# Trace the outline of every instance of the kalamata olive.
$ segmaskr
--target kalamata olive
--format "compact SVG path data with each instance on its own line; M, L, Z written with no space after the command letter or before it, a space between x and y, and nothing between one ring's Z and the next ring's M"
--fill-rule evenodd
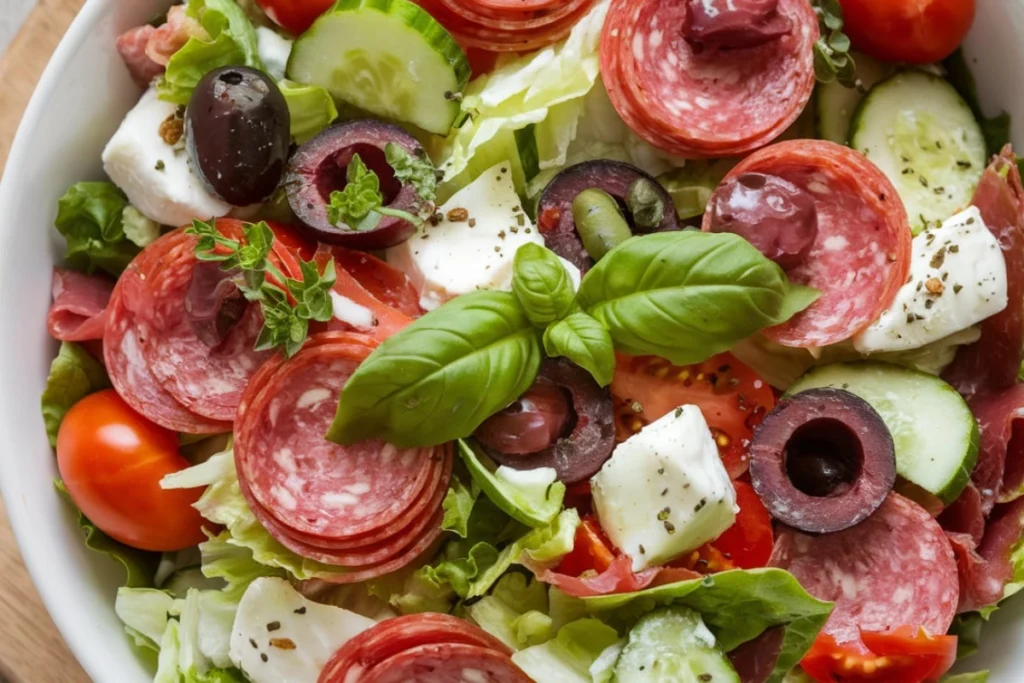
M880 506L894 486L896 478L895 452L892 437L883 420L867 402L852 393L840 389L822 388L805 391L784 399L765 418L755 432L750 448L750 475L755 489L772 516L790 526L811 533L829 533L852 527L866 518Z
M198 338L207 346L216 347L224 340L245 312L249 304L233 279L239 275L239 270L226 271L222 269L220 263L199 261L193 268L192 277L184 303L186 313L190 323Z
M683 34L687 40L695 45L728 49L752 47L769 42L789 33L793 29L792 20L778 12L778 0L690 0L683 28Z
M237 66L217 69L206 74L195 88L186 112L186 142L193 168L204 181L212 192L230 204L244 206L262 201L271 195L279 183L284 172L290 145L290 115L286 100L274 81L265 73L249 67Z
M597 262L609 251L632 236L629 226L622 214L616 200L601 189L592 188L583 191L577 195L572 204L572 210L577 231L590 257Z
M543 191L538 205L537 216L538 228L550 249L585 272L591 268L594 262L578 232L573 212L573 203L577 196L589 189L599 189L611 196L625 213L625 219L634 234L681 229L671 197L653 177L633 165L609 160L596 160L573 165L557 174ZM631 189L636 189L636 182L642 180L648 184L643 187L659 199L663 205L661 222L652 229L636 222L627 207Z
M560 481L570 484L586 480L596 473L611 455L615 444L614 403L609 392L601 388L587 371L563 358L545 360L532 391L540 384L551 385L567 393L571 402L557 439L541 450L529 453L511 453L492 447L481 439L485 452L496 462L515 469L526 470L544 467L554 468ZM562 421L558 414L545 421L548 430L552 429ZM487 429L486 441L492 444L500 440L493 429ZM546 440L547 432L536 436L538 442Z
M344 224L334 225L327 216L332 191L344 189L347 182L347 167L355 155L378 177L384 206L417 215L424 204L413 184L400 182L387 160L384 150L389 143L397 144L413 154L425 159L425 152L417 140L398 126L371 119L344 122L328 127L300 147L290 160L284 183L292 210L316 240L359 249L383 249L403 242L415 233L416 226L405 219L384 215L373 229L360 231Z
M703 226L706 232L727 232L736 234L747 240L763 254L785 270L790 270L802 264L810 253L818 234L818 223L815 199L811 193L782 178L759 173L745 173L725 181L714 192L709 203Z
M508 455L528 455L548 448L564 435L572 412L568 392L545 378L539 378L529 390L509 407L486 420L475 432L475 436L480 443L489 448Z

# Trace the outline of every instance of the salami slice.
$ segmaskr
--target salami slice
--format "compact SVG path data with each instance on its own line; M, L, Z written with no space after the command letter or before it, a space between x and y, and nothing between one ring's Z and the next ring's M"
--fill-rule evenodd
M959 350L953 363L943 377L967 397L980 392L1005 390L1016 382L1024 351L1024 190L1021 183L1021 175L1012 150L1008 145L984 173L972 202L979 210L988 228L996 237L1002 249L1008 277L1008 305L1003 311L981 323L981 337L978 342Z
M409 650L426 645L466 645L494 652L506 658L512 653L504 644L478 627L464 620L444 614L422 613L388 619L352 638L335 653L321 672L318 683L358 683L369 680L368 676L376 667Z
M510 656L490 649L469 644L441 644L421 645L397 655L375 667L364 678L365 683L532 683L532 679L513 663Z
M814 196L818 229L812 248L803 263L786 271L790 281L819 289L822 296L808 308L785 323L763 332L769 339L784 346L807 348L821 347L847 340L874 321L890 305L909 274L912 236L905 209L894 188L884 174L861 154L844 146L824 141L796 140L775 144L742 160L727 176L726 180L748 173L760 173L781 178ZM705 216L704 230L710 230L709 216Z
M594 4L594 0L570 0L558 3L550 3L546 9L521 11L518 7L494 7L476 0L416 0L419 5L425 9L452 34L461 45L468 48L498 52L522 52L536 50L552 44L565 37Z
M790 571L810 594L820 599L835 602L835 607L822 632L835 638L840 644L859 641L861 630L886 632L902 626L922 627L932 634L945 634L956 613L960 593L956 561L949 541L937 522L918 505L894 492L875 513L859 525L837 533L813 536L787 528L780 529L769 565Z
M737 49L713 45L696 45L684 35L692 5L686 0L612 0L601 41L601 73L612 104L629 127L652 145L679 156L699 158L737 156L766 145L786 130L800 115L811 96L814 87L813 46L819 36L817 17L807 0L779 0L777 11L790 29L774 39L759 45Z
M429 449L399 450L381 441L365 441L349 446L334 445L323 437L332 423L340 391L357 366L371 352L365 347L341 345L316 345L303 350L280 368L263 390L266 399L250 403L236 443L235 456L240 480L245 479L255 501L272 512L284 525L301 533L340 539L354 537L380 528L396 520L413 503L436 467Z
M53 269L52 291L53 302L50 308L47 320L48 330L53 337L61 341L80 342L98 340L103 338L106 321L106 311L114 286L114 282L105 277L84 274L60 268Z

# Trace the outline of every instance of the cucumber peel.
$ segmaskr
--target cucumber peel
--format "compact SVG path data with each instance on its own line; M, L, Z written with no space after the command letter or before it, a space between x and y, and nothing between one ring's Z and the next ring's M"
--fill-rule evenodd
M460 110L460 95L470 78L470 67L466 56L454 39L430 14L409 0L340 0L316 21L295 43L287 67L288 78L299 82L322 86L338 101L375 115L416 126L431 133L447 135Z

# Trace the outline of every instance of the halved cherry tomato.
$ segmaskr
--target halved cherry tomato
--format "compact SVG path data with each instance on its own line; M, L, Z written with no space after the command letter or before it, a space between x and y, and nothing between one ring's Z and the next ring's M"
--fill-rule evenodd
M971 28L975 14L975 0L840 0L845 21L844 32L848 34L854 47L879 60L923 64L941 61L954 52Z
M921 629L905 626L888 633L861 632L862 643L838 644L832 636L820 634L811 649L800 663L802 667L812 678L823 683L922 683L936 681L952 666L956 658L957 640L955 636L931 636Z
M132 547L153 551L175 551L195 545L205 539L202 529L203 519L192 506L202 493L201 489L183 490L163 490L159 481L165 476L191 466L178 450L179 442L176 434L147 420L133 410L112 390L105 390L86 397L74 405L65 417L59 429L56 448L59 471L70 496L85 516L101 530L118 541Z
M560 564L556 567L555 572L573 577L577 577L587 572L602 573L610 567L615 558L615 554L611 548L611 544L606 538L596 518L587 515L581 521L575 535L573 550L561 560Z
M334 0L256 0L258 5L264 10L270 19L283 28L292 33L298 35L307 30L318 17L334 4Z
M740 510L734 524L712 543L713 547L722 552L735 566L745 569L761 568L767 565L774 543L771 517L761 500L751 485L742 481L733 481Z
M640 431L643 427L685 404L693 404L700 408L718 445L720 455L731 477L735 479L744 473L748 466L748 448L754 429L775 405L773 390L749 368L727 353L715 356L701 364L684 367L675 366L658 357L634 357L618 356L611 391L616 400L617 414L617 434L620 441Z

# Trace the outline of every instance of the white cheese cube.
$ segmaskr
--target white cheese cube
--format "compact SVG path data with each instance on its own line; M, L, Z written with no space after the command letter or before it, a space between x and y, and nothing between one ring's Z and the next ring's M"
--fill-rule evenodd
M594 505L602 527L616 547L631 557L634 572L667 562L716 538L733 524L738 510L733 486L720 458L716 444L698 406L687 405L679 408L647 426L618 446L598 474L591 479Z
M457 296L481 289L510 291L514 257L518 248L528 243L544 244L543 238L524 211L514 186L508 162L497 164L451 198L439 211L444 216L439 224L424 223L408 241L387 250L387 261L407 274L421 296L420 305L428 311ZM580 271L568 261L562 260L575 286L579 287Z
M229 655L232 661L254 683L316 683L323 667L338 648L355 635L373 626L376 622L351 611L310 601L297 592L287 581L275 578L258 578L248 587L239 605L232 630Z
M195 218L205 220L227 214L231 206L210 194L190 168L189 159L183 144L169 145L160 135L161 124L176 112L177 105L158 99L155 88L150 88L126 117L103 151L102 158L105 171L112 181L125 192L131 204L147 218L161 224L175 226L189 224Z
M901 287L893 304L877 321L856 336L853 341L856 350L865 354L916 349L967 329L1006 308L1008 303L1006 263L997 240L988 228L976 207L971 207L944 222L941 226L927 229L913 239L910 280Z

